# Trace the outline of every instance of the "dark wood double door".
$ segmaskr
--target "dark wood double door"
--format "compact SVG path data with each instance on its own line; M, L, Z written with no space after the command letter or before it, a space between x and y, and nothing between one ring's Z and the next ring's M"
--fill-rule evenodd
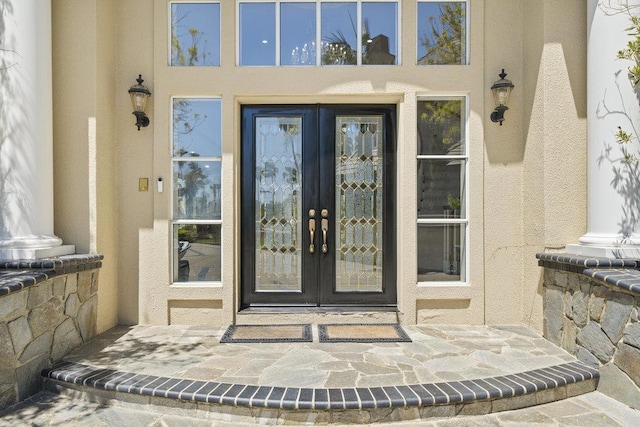
M241 236L241 303L243 308L255 306L301 306L314 307L347 305L370 306L396 306L395 193L395 105L298 105L294 106L243 106L242 111Z

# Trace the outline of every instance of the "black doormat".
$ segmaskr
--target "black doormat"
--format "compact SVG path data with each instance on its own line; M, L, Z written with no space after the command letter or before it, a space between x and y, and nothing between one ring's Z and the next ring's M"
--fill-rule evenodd
M312 342L312 336L311 325L307 324L295 324L293 325L233 325L229 326L219 342L224 343L267 343L290 342Z
M320 342L361 342L365 343L386 342L411 342L411 339L399 324L320 324L318 328Z

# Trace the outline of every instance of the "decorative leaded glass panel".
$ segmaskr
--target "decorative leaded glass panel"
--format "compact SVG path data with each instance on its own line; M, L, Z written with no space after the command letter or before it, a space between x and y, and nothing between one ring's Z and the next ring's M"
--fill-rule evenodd
M255 202L255 245L256 249L255 270L256 277L255 288L256 292L285 291L300 291L302 287L301 279L302 261L301 241L302 237L302 119L298 117L265 117L256 119Z
M336 229L336 292L376 292L382 290L382 276L383 184L382 180L384 136L383 120L382 116L369 116L363 117L344 116L336 118Z

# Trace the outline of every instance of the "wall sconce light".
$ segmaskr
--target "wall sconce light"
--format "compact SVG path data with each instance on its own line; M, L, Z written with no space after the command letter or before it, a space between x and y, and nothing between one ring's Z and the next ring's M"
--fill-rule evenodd
M504 120L504 112L509 109L507 105L511 91L514 87L511 81L505 78L507 74L505 72L503 68L502 71L499 75L500 79L493 84L491 88L493 94L495 105L495 110L491 113L490 117L493 122L499 122L501 127Z
M151 95L151 93L147 87L141 84L144 82L140 74L136 80L137 84L131 86L128 92L131 98L132 104L134 109L133 113L136 117L137 121L135 125L137 126L139 131L141 127L146 127L149 125L150 121L145 112L147 101Z

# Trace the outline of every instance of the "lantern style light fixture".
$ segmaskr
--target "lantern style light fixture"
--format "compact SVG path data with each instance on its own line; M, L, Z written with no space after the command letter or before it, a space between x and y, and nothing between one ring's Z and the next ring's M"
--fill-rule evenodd
M499 122L501 127L504 120L504 112L509 109L507 106L511 91L514 87L511 81L505 78L507 74L503 68L502 71L499 75L500 79L493 84L491 88L493 94L495 105L495 110L491 113L490 117L493 122Z
M137 84L131 86L128 92L131 98L132 104L134 109L133 114L135 115L137 120L135 125L137 126L139 131L141 127L146 127L149 125L150 121L145 112L146 105L151 93L147 87L142 84L144 80L140 74L136 80Z

